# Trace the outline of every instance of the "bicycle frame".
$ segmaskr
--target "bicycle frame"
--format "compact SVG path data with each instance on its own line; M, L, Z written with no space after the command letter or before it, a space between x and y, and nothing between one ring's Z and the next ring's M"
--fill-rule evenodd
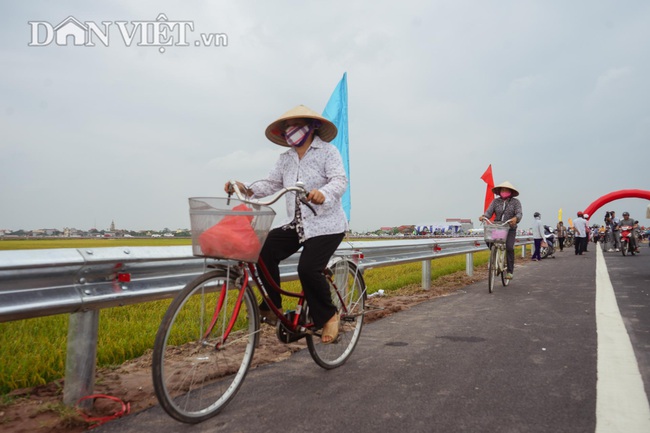
M290 297L298 298L296 310L296 314L290 319L286 316L274 305L269 296L267 288L263 282L256 268L254 263L241 262L236 265L241 272L241 285L235 306L235 310L225 331L223 339L217 344L217 348L225 344L227 339L235 324L239 311L243 297L251 279L258 292L266 304L288 330L292 332L309 333L313 335L318 335L313 331L314 323L301 324L300 319L305 303L304 289L298 293L285 291L274 281L262 260L260 259L257 265L269 283L271 289L282 295ZM212 331L223 306L227 291L222 289L210 324L205 334L206 338ZM348 307L345 303L338 288L330 276L326 274L326 277L332 285L336 288L336 292L342 307L344 321L348 311Z
M497 255L496 264L500 273L505 271L507 267L506 262L506 258L505 254L506 250L505 244L501 244L493 243L491 247L492 248L496 248L497 250Z
M299 293L289 292L282 289L272 278L261 257L257 264L259 269L264 275L271 287L270 288L281 295L298 298L296 313L291 321L279 310L270 299L267 289L262 281L260 276L253 263L248 263L248 274L252 276L258 291L266 304L278 318L291 332L300 331L304 332L309 328L313 327L313 324L308 324L303 331L299 329L299 320L305 303L304 289Z
M289 292L282 289L272 278L261 257L257 264L262 273L264 273L265 279L269 282L271 289L282 295L298 298L297 313L293 321L289 321L273 303L269 298L267 290L255 268L255 264L248 262L248 269L250 274L253 278L259 292L266 303L286 327L292 331L311 332L310 328L314 326L312 323L305 324L305 329L299 329L299 318L305 303L304 289L299 293ZM350 316L350 306L345 303L340 290L333 278L324 269L323 273L328 282L334 287L338 300L342 308L341 316L343 321ZM359 270L355 266L355 282L358 277ZM364 286L361 296L365 297L367 288ZM348 259L340 259L338 260L351 261Z

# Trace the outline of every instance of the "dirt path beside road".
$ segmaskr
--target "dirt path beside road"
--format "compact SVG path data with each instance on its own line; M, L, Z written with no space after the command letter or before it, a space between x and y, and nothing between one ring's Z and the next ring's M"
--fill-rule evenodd
M4 433L77 433L87 430L91 425L75 409L64 406L62 402L63 379L46 385L14 391L9 396L9 402L0 401L0 427ZM129 415L144 410L157 404L151 377L151 354L147 353L141 357L127 362L115 368L102 368L96 374L95 393L115 397L130 405ZM379 309L366 314L366 323L378 320L427 300L448 294L487 277L487 266L476 269L473 277L468 277L464 271L442 277L436 280L430 289L425 291L419 286L408 286L380 297L373 297L368 304ZM289 344L279 343L272 328L265 326L260 345L255 352L253 363L254 367L283 360L289 357L293 353L306 347L304 340ZM90 415L94 417L108 417L123 409L119 403L108 399L97 399Z

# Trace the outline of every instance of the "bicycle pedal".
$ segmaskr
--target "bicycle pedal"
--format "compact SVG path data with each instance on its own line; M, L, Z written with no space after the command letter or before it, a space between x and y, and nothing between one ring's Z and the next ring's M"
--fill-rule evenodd
M280 323L276 329L276 334L279 341L286 344L294 342L303 338L308 334L305 332L294 332L286 328L284 324Z

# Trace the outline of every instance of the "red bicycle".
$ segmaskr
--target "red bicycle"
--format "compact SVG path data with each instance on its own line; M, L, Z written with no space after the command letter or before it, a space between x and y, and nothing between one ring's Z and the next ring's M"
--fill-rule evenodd
M279 340L285 344L305 338L309 352L316 363L323 368L332 369L340 366L350 357L360 337L367 298L365 282L354 257L337 255L331 259L324 273L330 284L331 296L340 313L340 332L336 340L328 345L320 342L321 331L314 326L302 289L299 293L282 290L277 284L265 288L255 264L260 253L249 248L242 249L232 239L213 249L227 255L215 258L228 260L206 260L206 272L188 283L172 301L161 323L155 339L152 363L153 382L156 395L163 409L174 418L185 423L198 423L214 416L230 402L239 389L250 367L260 335L259 301L263 298L278 318L276 332ZM201 235L229 217L244 217L249 225L247 238L241 242L250 242L251 232L257 236L260 250L272 223L275 213L269 206L286 193L293 192L303 199L307 193L301 183L279 192L271 201L263 202L245 199L235 186L238 199L222 198L190 198L190 210L194 255L206 256L200 241ZM269 290L275 290L283 295L297 299L295 309L283 313L273 305L268 296ZM261 272L267 272L261 259L258 263ZM273 281L267 273L266 281Z

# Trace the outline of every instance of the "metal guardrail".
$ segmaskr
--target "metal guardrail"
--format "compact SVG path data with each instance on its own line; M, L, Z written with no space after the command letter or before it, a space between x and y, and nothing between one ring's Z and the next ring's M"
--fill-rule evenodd
M191 246L173 247L126 247L0 251L0 322L12 321L57 314L70 314L64 395L64 403L73 405L82 397L93 393L98 332L99 310L106 308L147 302L173 297L188 282L205 271L207 265L217 260L193 257ZM461 238L429 238L420 240L360 241L342 243L336 254L352 256L357 261L361 270L414 262L423 262L423 288L430 288L431 261L441 257L466 254L466 274L473 275L473 253L486 248L483 238L465 237ZM298 252L283 263L281 273L283 281L297 279ZM532 236L518 236L517 244L523 246L522 255L525 255L525 245L532 243Z

